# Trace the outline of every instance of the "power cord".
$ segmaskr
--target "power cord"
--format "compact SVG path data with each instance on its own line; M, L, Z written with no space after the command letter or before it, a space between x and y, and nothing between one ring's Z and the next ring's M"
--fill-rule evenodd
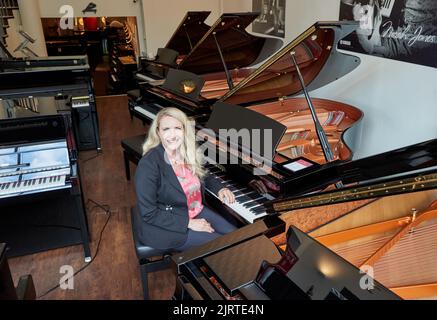
M95 155L90 157L90 158L82 160L82 159L79 160L83 163L85 163L92 160L97 158L102 155L103 155L103 152L101 151L97 151L97 155L96 153Z
M66 279L66 281L67 281L72 278L73 278L78 274L90 266L98 255L99 250L103 234L110 220L112 214L108 205L102 205L91 199L88 199L86 206L91 202L95 205L90 209L90 212L96 208L99 208L103 210L108 216L103 227L102 228L100 232L99 239L97 246L96 251L90 262L85 265L73 274L70 278ZM36 298L40 299L44 297L55 290L60 287L60 284L57 284L57 285L51 288L41 295Z

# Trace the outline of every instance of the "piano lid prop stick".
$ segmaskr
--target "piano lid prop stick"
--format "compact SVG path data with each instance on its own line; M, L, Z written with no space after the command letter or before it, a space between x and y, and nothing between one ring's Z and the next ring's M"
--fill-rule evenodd
M322 126L319 121L310 97L307 90L298 64L295 57L295 53L293 50L290 54L298 75L299 80L309 108L311 112L312 117L315 124L317 135L321 144L324 155L326 160L330 162L334 161L334 157L327 138ZM343 184L341 182L337 182L336 185L337 188L342 188Z

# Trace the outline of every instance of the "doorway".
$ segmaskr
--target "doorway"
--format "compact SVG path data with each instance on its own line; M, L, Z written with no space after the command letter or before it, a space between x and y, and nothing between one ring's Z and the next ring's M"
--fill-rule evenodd
M42 18L42 22L47 50L49 56L87 55L94 84L95 96L102 96L123 94L136 87L135 75L139 53L138 30L136 17L76 17L73 29L61 29L60 24L60 18Z

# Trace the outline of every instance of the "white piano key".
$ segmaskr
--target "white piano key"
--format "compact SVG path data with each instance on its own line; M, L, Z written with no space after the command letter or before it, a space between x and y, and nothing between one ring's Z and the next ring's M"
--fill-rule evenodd
M10 195L27 193L28 192L34 192L43 191L54 188L59 187L66 187L66 175L56 176L26 180L14 183L6 183L0 185L0 197L10 196Z
M143 108L138 106L137 106L133 108L135 109L134 110L144 115L150 119L153 120L156 118L156 114L154 114Z

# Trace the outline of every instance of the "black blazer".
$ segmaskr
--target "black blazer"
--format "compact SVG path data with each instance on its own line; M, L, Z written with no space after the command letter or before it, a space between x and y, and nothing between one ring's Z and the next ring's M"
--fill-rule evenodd
M166 160L165 150L161 144L152 149L140 160L135 173L135 187L137 198L139 211L143 222L139 236L144 245L157 249L168 249L178 247L185 243L187 238L189 217L188 213L187 198L171 165ZM204 204L204 189L206 184L208 189L216 193L222 188L221 182L211 175L207 175L201 182L201 187L203 202Z

